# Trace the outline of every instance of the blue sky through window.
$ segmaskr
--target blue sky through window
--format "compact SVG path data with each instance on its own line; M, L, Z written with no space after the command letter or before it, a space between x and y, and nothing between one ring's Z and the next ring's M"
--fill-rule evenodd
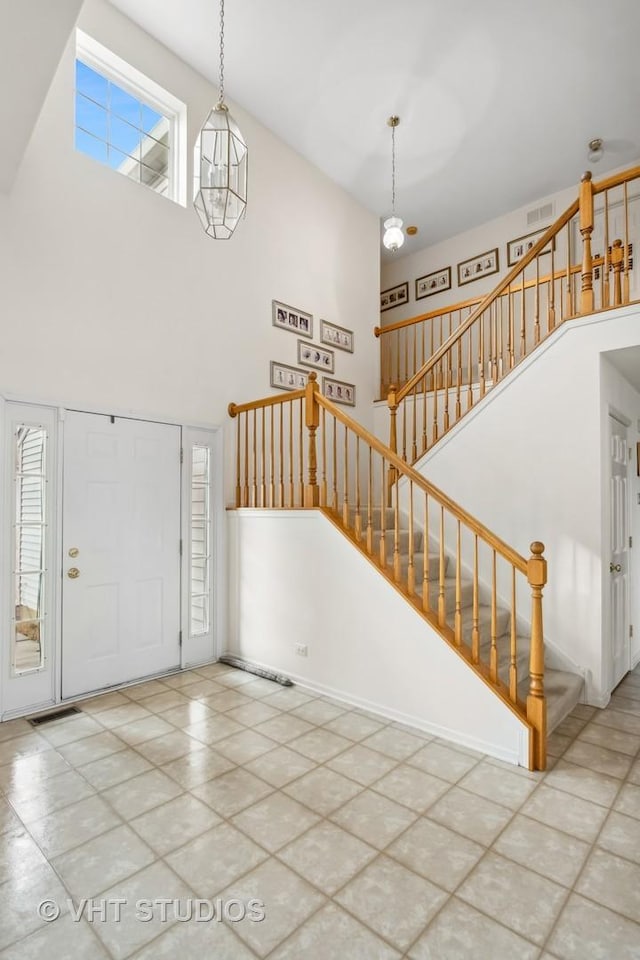
M135 175L135 167L128 160L129 156L139 163L144 160L142 144L147 143L147 136L154 132L160 141L168 129L168 121L159 128L163 116L79 60L76 60L76 89L75 100L76 120L75 141L76 149L116 169L122 169L123 165L134 168L127 173ZM160 152L164 154L166 147Z

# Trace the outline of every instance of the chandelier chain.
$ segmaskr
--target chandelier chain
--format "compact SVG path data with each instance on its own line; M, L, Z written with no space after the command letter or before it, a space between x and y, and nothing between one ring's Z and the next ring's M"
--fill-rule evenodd
M224 102L224 0L220 0L220 47L219 70L219 92L218 103L221 104Z
M395 184L396 180L396 171L395 148L395 125L392 125L392 214L395 215L395 210L396 188Z

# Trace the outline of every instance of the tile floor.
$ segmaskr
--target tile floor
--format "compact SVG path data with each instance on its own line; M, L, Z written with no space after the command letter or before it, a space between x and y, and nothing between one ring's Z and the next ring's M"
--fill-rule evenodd
M303 956L319 960L469 960L639 960L640 951L640 667L623 681L604 712L580 705L550 738L551 768L543 775L529 773L295 687L287 689L217 664L86 700L79 715L35 729L22 719L0 725L0 960L76 960L192 958L296 960ZM136 900L190 900L263 900L266 920L184 922L170 903L136 918ZM37 913L43 899L60 904L60 918L46 924ZM86 912L106 900L106 920ZM117 923L112 898L127 899Z

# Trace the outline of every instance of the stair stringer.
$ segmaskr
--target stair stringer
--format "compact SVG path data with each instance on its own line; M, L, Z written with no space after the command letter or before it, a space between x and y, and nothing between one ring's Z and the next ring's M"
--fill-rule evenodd
M442 634L364 550L336 517L324 511L243 510L229 511L229 538L235 595L231 599L231 650L238 655L292 677L297 683L345 700L506 761L528 767L533 732L520 710L500 696L448 637ZM301 642L308 645L308 658L296 657L295 646ZM295 591L284 574L288 571L294 576Z

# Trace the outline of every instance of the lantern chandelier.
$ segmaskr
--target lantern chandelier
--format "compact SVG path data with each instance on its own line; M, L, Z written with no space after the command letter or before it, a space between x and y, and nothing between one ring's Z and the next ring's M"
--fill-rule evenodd
M248 150L245 141L224 100L224 0L220 0L219 75L219 92L218 101L210 112L201 130L196 143L194 161L194 206L207 235L215 239L229 239L246 209L247 197Z
M387 125L391 127L392 139L392 216L383 222L385 230L383 237L383 246L393 252L397 250L403 245L405 238L404 234L402 230L403 220L395 215L395 181L396 177L395 162L395 131L400 122L399 116L390 116L387 121Z

